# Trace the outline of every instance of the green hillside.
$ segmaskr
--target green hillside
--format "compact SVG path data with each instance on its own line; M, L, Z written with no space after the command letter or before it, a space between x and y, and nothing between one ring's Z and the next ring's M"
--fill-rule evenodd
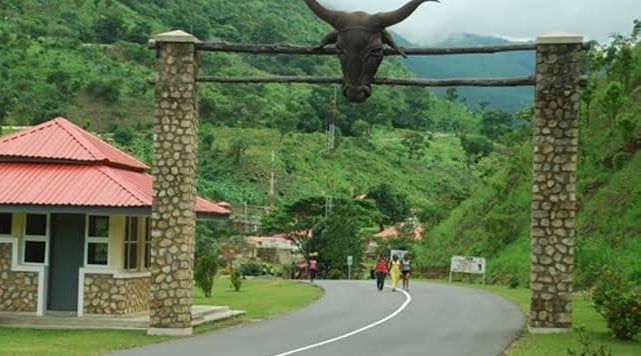
M591 63L600 74L592 76L590 87L583 93L580 127L580 146L577 199L580 209L577 216L576 282L579 287L591 285L601 268L606 265L621 268L629 279L641 283L641 173L641 57L641 45L630 50L630 43L623 45L615 41L610 47L609 56L598 56ZM530 235L530 203L532 152L531 143L526 142L516 146L507 155L490 157L481 165L495 167L497 173L485 180L471 197L453 210L449 217L428 234L422 247L421 259L425 265L434 268L447 266L451 254L466 254L488 256L490 281L519 281L521 285L527 285L529 280Z
M534 53L530 51L523 52L512 52L492 54L483 54L448 56L431 56L411 57L403 61L407 68L419 77L432 78L475 78L498 77L512 77L525 76L534 73ZM472 109L487 104L489 108L513 111L532 105L534 90L530 87L506 88L468 88L458 88L459 95ZM497 37L483 36L472 34L463 33L453 35L446 39L429 45L436 47L484 46L507 44L512 42ZM445 89L437 89L436 91L441 97L445 94ZM411 46L410 42L403 45Z
M201 152L199 166L199 191L205 196L237 203L265 204L269 199L269 177L273 169L276 176L276 203L329 192L349 196L361 193L376 183L393 182L410 196L416 210L428 205L447 211L468 195L477 180L465 170L463 151L454 136L440 136L431 142L431 147L416 158L407 159L401 142L408 129L437 132L477 132L480 118L461 105L440 100L429 89L376 87L372 98L365 104L353 105L345 101L332 86L290 85L226 85L206 84L199 86ZM7 126L33 124L61 115L107 138L146 161L150 158L150 128L153 117L153 86L147 82L153 75L154 53L145 46L150 35L178 28L191 32L201 39L213 39L234 42L316 44L330 29L315 17L302 1L276 0L181 0L175 1L83 0L65 1L7 0L0 3L0 75L4 90L0 92L0 122ZM336 59L327 57L259 56L203 53L201 73L223 75L339 75L340 67ZM335 117L339 146L334 156L334 188L328 187L329 157L324 151L327 145L324 133L330 119ZM381 75L408 77L412 74L391 57L381 66ZM275 164L271 163L271 150L275 152Z

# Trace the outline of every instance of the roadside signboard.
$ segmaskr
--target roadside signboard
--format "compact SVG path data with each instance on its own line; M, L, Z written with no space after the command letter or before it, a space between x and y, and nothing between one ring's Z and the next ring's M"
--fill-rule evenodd
M347 256L347 264L348 266L352 266L353 264L353 256Z
M399 260L403 260L404 256L410 251L404 250L391 250L390 253L390 261L392 261L393 257L393 256L397 256Z
M451 261L449 280L451 284L452 277L452 273L483 274L483 284L485 279L486 263L485 258L478 257L458 256L452 256Z

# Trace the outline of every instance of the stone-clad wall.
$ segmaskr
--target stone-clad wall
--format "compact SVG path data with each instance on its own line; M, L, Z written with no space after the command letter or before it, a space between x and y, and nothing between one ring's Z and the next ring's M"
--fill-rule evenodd
M197 154L197 104L196 77L198 69L198 58L195 47L196 38L183 32L174 32L161 35L155 37L158 52L157 67L154 132L154 151L152 173L154 177L154 200L152 210L152 247L150 315L150 334L156 329L175 329L187 334L191 333L192 280L193 272L195 229L195 215L194 208L196 197L195 178Z
M36 312L38 300L38 272L17 272L11 271L12 259L12 244L8 243L0 243L0 311L17 312Z
M122 279L117 279L109 274L86 274L84 282L84 314L113 314L120 315L148 311L149 307L149 298L150 278L146 277Z
M573 287L572 280L575 230L576 200L576 181L578 138L578 119L581 66L580 60L582 45L580 39L577 43L553 44L538 42L536 63L536 94L535 105L532 210L532 231L531 287L532 295L530 327L535 328L567 329L572 327L572 306L571 302Z

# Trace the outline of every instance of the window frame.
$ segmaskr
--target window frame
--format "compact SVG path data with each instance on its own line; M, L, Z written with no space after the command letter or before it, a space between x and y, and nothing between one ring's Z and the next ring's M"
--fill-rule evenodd
M94 268L109 268L109 263L111 255L110 247L111 235L111 217L107 215L86 215L85 243L84 250L84 266ZM107 264L89 264L89 244L107 244ZM91 217L107 217L107 236L89 236L90 226L90 221Z
M0 214L5 214L9 215L10 219L9 232L8 234L4 234L1 232L0 231L0 236L4 237L11 236L12 236L14 224L13 217L14 214L10 212L9 213L5 212L0 212Z
M145 232L143 244L144 255L143 258L143 267L148 271L151 267L151 243L152 239L151 234L151 218L147 217L145 219Z
M140 245L139 244L139 231L140 221L139 217L135 216L127 216L125 220L125 234L123 240L123 271L134 272L139 270L139 253L138 249ZM129 267L129 255L128 251L132 249L135 251L134 266L133 268ZM131 240L127 238L131 236L131 226L134 219L136 222L135 238Z
M49 266L50 235L50 213L40 213L34 212L32 213L27 213L23 214L24 218L23 229L23 237L21 243L21 262L23 265L44 266ZM26 245L28 241L35 242L45 242L45 251L44 262L26 262ZM27 234L27 225L28 215L42 215L46 216L45 235L31 235Z

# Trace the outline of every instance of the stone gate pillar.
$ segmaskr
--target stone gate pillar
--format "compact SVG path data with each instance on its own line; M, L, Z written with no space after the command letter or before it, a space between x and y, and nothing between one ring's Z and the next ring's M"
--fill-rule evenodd
M195 180L197 153L197 102L196 79L199 63L195 45L198 41L196 37L181 31L172 31L154 37L157 53L153 139L154 151L152 169L154 194L151 223L152 244L151 251L150 325L148 331L149 335L192 335L192 290L196 215L194 209L196 194Z
M555 34L537 38L534 135L533 178L531 221L532 247L531 262L531 307L530 332L562 332L572 328L572 299L573 285L572 280L575 233L577 153L578 149L578 120L581 68L582 36Z

